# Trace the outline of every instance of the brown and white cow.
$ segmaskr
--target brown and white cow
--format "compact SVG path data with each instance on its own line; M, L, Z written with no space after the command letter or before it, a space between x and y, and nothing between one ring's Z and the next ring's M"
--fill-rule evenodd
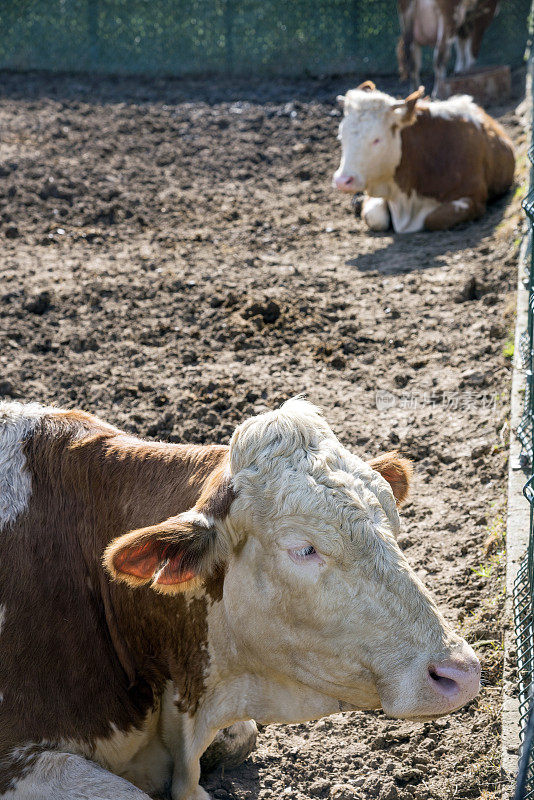
M398 8L401 32L397 53L401 78L410 80L412 91L420 85L421 47L428 46L434 47L434 69L435 81L432 96L437 97L443 96L444 82L452 44L456 47L455 73L459 73L472 68L478 56L483 36L494 17L498 8L498 0L398 0Z
M488 115L467 96L456 96L444 101L421 100L423 88L401 101L379 91L371 81L367 81L338 99L344 105L344 116L339 128L342 151L340 165L333 178L334 187L347 193L366 192L368 196L362 205L362 217L373 231L387 230L392 223L395 232L408 233L423 230L441 230L479 217L486 211L486 202L505 194L513 182L515 163L513 145L500 125Z
M382 708L390 717L429 719L457 709L478 694L480 665L469 645L450 630L395 542L400 523L396 506L408 493L410 466L393 452L366 463L343 447L316 408L298 398L238 426L228 447L143 442L85 413L14 403L0 404L0 797L15 800L145 800L169 787L174 800L207 798L198 784L200 756L221 728L254 718L263 723L304 721L345 710ZM245 723L244 736L254 737L253 722Z

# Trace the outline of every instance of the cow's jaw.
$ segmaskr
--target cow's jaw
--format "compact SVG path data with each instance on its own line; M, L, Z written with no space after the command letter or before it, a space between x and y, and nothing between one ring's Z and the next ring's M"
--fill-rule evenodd
M297 680L293 677L268 668L260 668L252 655L235 636L228 611L223 600L211 606L208 616L210 665L206 683L206 692L201 705L210 725L218 730L240 720L253 719L262 724L283 723L290 724L310 721L339 712L343 701L343 687L328 686L325 681L320 686L310 684L310 679ZM369 709L379 707L380 702L375 690L372 699L364 706Z

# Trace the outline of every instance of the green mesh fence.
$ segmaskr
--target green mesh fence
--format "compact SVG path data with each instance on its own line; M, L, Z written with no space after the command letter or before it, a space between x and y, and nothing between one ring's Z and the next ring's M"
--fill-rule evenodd
M353 71L374 74L394 73L396 69L395 48L399 30L395 0L0 0L0 67L21 70L38 69L126 74L134 73L176 75L211 73L244 74L328 74ZM517 65L522 61L527 35L527 18L531 0L502 0L500 12L486 33L480 59L481 64L502 63Z

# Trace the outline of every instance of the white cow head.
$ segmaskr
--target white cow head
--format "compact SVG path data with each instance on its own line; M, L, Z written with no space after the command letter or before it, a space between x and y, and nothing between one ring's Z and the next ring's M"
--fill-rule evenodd
M381 708L395 717L427 718L447 713L475 697L479 687L480 665L469 645L451 632L395 542L400 524L396 505L408 494L410 464L393 453L366 463L342 446L316 407L298 397L285 403L279 410L254 417L239 426L232 437L225 477L219 476L214 507L225 508L224 514L214 519L204 498L194 509L158 525L122 536L108 547L107 564L112 574L133 584L151 582L157 590L199 593L202 581L219 563L225 566L223 597L210 618L210 648L226 651L224 671L243 676L243 686L253 684L265 700L244 711L261 722L306 720L347 708ZM139 572L141 562L149 568ZM220 493L228 492L226 503Z
M371 80L337 98L344 105L344 117L340 124L338 137L343 145L340 165L333 178L333 187L349 193L366 191L371 195L384 196L383 186L392 181L396 169L401 159L401 129L415 122L415 110L416 102L424 92L423 86L403 101L397 101L392 97L377 90Z

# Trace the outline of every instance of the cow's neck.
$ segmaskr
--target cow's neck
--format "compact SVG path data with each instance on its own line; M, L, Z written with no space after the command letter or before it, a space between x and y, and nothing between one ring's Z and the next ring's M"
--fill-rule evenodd
M366 188L366 193L371 197L382 197L388 200L393 198L396 191L396 186L393 180L383 179L369 184Z
M199 757L212 740L217 731L238 721L252 719L262 724L303 722L329 715L341 710L339 702L283 675L259 669L257 664L248 663L249 654L241 649L232 632L224 602L215 602L210 605L208 613L210 662L206 677L205 687L194 714L184 714L177 720L176 707L180 708L181 697L175 686L169 686L164 696L162 725L166 732L166 742L175 759L179 764L181 743L187 739L189 752L195 759Z
M138 528L153 524L192 508L199 497L206 480L226 456L228 448L221 446L202 446L144 442L122 435L109 440L103 451L105 476L109 493L109 502L119 502L123 525L128 529Z
M191 508L199 497L206 480L226 456L228 448L220 446L203 447L144 442L109 428L99 429L95 422L88 431L85 427L77 432L70 424L62 444L61 469L55 465L57 437L48 442L40 437L34 437L28 457L39 479L39 490L52 497L63 496L65 500L54 523L73 547L79 547L88 572L86 584L88 595L79 602L94 603L89 594L95 591L99 593L113 647L125 673L125 686L133 686L134 704L141 706L171 678L183 696L183 710L195 709L204 690L204 676L210 666L207 645L207 608L222 595L223 571L215 571L200 596L163 596L148 587L133 590L117 582L111 582L101 563L104 548L112 539L133 529L155 524ZM44 496L38 503L46 508L52 503ZM47 482L42 480L43 475L50 476Z
M217 569L203 588L193 593L180 593L175 596L157 594L150 586L133 590L118 583L110 584L107 574L101 573L101 587L108 624L116 650L130 681L145 681L157 692L168 678L173 681L181 697L180 710L194 712L205 689L205 676L209 673L208 630L207 616L210 605L221 599L225 571ZM207 479L226 456L227 448L136 443L126 439L110 443L108 451L110 489L114 497L109 497L109 507L117 509L111 536L106 536L107 541L130 530L157 523L191 508L197 500ZM113 463L121 462L120 480L113 481Z

